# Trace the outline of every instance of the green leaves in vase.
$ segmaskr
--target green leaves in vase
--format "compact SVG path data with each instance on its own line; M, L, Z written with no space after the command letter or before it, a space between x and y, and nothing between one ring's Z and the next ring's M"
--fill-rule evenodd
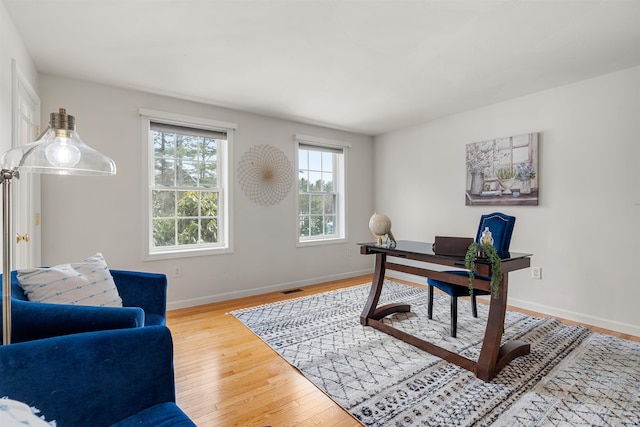
M479 258L488 260L491 266L491 279L490 283L492 291L493 298L497 299L499 298L500 284L502 280L501 259L493 245L486 243L482 244L474 242L469 245L465 258L465 266L469 271L469 291L470 295L473 295L473 285L474 275L476 268L475 260Z

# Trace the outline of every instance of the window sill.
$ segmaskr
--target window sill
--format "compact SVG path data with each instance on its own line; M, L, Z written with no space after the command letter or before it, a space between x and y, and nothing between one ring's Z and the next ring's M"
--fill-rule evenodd
M343 237L338 237L336 238L331 238L317 239L311 240L297 241L296 247L302 247L319 246L335 244L341 244L348 243L347 239Z
M232 249L227 247L223 248L208 248L186 249L161 252L149 253L144 256L144 261L151 261L168 259L187 258L205 256L219 255L233 253Z

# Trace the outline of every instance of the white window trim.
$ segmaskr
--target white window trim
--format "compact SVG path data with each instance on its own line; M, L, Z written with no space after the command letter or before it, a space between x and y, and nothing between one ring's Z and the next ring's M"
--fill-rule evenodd
M143 144L142 159L142 207L143 252L143 260L147 261L233 253L233 144L234 132L239 126L234 123L219 121L144 108L140 108L138 114L141 118L141 139ZM194 127L217 131L223 131L227 132L226 157L227 161L218 164L218 175L224 179L225 189L219 201L221 203L224 220L220 231L223 237L224 244L218 247L211 247L176 249L151 253L152 239L150 216L151 196L150 189L154 155L151 142L150 122L156 122L187 127Z
M348 229L347 225L348 219L347 192L348 184L347 180L348 158L348 149L352 147L351 143L343 141L312 136L299 134L294 134L293 139L295 143L295 219L295 243L296 247L305 247L323 245L344 243L348 241ZM343 191L338 193L339 198L338 203L338 218L342 221L340 229L341 235L337 237L329 237L309 238L301 241L299 234L299 193L298 182L299 160L298 148L300 144L307 144L322 147L342 149L343 161L340 167L339 174L339 178L342 182L342 186Z

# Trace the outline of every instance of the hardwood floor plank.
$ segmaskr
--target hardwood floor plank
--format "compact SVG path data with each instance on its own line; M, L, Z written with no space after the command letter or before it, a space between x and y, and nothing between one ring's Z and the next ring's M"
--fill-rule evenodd
M199 427L303 426L307 427L322 426L355 427L360 425L352 416L335 403L229 313L238 309L312 295L318 293L371 282L372 276L362 276L304 287L302 292L287 294L277 292L172 311L167 313L167 325L171 329L174 342L174 357L177 403ZM617 333L599 328L589 327L596 331L640 342L640 337ZM509 307L509 309L540 317L545 317L539 313ZM396 280L411 285L423 287L412 283ZM569 324L579 323L558 319Z

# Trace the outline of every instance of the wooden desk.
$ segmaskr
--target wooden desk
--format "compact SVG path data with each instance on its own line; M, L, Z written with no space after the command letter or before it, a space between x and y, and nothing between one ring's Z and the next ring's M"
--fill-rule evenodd
M522 341L512 341L501 345L506 310L509 272L530 267L530 254L513 253L501 254L503 276L498 299L491 297L488 319L482 346L477 362L445 349L386 324L380 320L386 316L398 312L410 312L409 304L397 303L377 307L383 286L386 269L442 280L462 286L468 287L468 277L386 261L388 257L395 257L458 268L464 268L464 259L433 254L431 243L407 241L398 241L396 247L389 248L370 243L359 244L363 255L375 254L375 271L369 297L360 318L361 324L370 326L475 373L477 377L488 382L497 375L500 370L515 358L530 353L530 345ZM491 276L490 265L480 260L476 260L477 275L484 276ZM490 282L476 279L473 283L475 289L491 290Z

